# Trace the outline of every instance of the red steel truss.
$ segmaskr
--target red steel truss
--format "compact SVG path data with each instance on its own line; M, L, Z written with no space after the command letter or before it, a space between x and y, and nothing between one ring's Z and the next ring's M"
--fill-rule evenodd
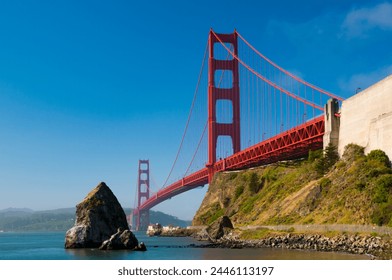
M295 159L307 156L309 151L323 148L324 122L324 117L321 116L296 127L234 154L226 158L215 163L212 168L214 173L218 172L248 168L271 163L279 161ZM201 169L162 189L143 202L134 212L134 214L145 211L166 200L174 196L194 188L202 186L209 183L209 172L210 168Z

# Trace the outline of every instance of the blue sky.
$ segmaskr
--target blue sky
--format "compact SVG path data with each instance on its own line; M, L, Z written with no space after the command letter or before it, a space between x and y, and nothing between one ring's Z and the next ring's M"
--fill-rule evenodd
M208 34L211 27L218 33L230 33L235 28L256 48L279 65L320 87L344 97L352 96L358 87L364 88L392 73L392 1L247 1L73 1L5 1L0 2L0 207L27 207L40 210L75 206L100 181L106 181L124 207L133 207L137 174L138 159L150 159L153 182L158 187L163 183L175 157L192 99ZM203 188L174 198L154 208L182 218L191 219L207 188Z

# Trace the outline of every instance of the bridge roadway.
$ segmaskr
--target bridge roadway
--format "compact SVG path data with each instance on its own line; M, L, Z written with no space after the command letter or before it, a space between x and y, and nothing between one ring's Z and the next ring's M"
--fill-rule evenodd
M273 163L278 161L294 159L306 156L310 150L323 148L324 123L324 116L320 116L307 122L243 150L224 159L217 161L212 167L206 167L183 178L162 189L143 202L138 209L134 209L134 214L138 214L141 210L148 210L160 203L179 194L204 185L209 183L209 174L212 168L213 174L217 172L237 170L247 168Z

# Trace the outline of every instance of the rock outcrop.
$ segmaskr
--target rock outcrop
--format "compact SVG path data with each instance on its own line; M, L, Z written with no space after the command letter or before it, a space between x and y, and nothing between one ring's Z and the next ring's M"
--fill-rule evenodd
M386 240L379 236L352 234L342 234L330 237L321 234L289 233L275 233L268 236L254 240L243 240L235 235L226 235L213 244L214 247L225 248L265 248L263 247L278 248L324 251L342 252L354 254L366 254L370 256L382 259L392 259L392 241Z
M156 224L150 225L148 227L146 233L149 236L160 236L162 233L163 232L163 228L161 224L157 223Z
M148 226L146 233L149 236L155 236L176 237L180 237L193 236L198 233L198 229L182 228L178 226L163 226L158 223L156 223L156 224Z
M210 225L208 226L206 230L209 237L212 241L215 241L221 238L233 229L233 226L231 220L226 216L222 216Z
M65 237L65 248L99 248L104 241L110 239L115 233L116 235L119 228L128 230L128 225L125 214L119 202L108 186L103 181L97 186L76 206L76 219L74 227L68 230ZM138 242L136 238L131 242ZM130 243L133 247L134 243ZM125 235L130 233L123 233Z
M99 249L104 250L122 250L126 249L135 250L141 249L137 246L139 246L137 238L134 235L131 231L126 229L126 230L119 228L116 233L111 236L108 240L105 240L99 248Z

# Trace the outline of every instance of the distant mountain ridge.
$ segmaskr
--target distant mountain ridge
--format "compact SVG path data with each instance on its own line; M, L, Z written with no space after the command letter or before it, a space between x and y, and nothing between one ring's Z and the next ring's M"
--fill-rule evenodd
M74 225L75 221L75 207L65 208L51 210L35 211L28 208L8 208L0 210L0 231L66 231ZM150 211L150 219L151 223L159 223L163 225L171 225L185 227L191 224L191 221L184 221L170 215L160 212ZM131 208L125 208L124 211L128 216L131 212Z
M4 209L0 209L0 213L15 212L34 212L34 210L27 208L16 208L11 207Z

